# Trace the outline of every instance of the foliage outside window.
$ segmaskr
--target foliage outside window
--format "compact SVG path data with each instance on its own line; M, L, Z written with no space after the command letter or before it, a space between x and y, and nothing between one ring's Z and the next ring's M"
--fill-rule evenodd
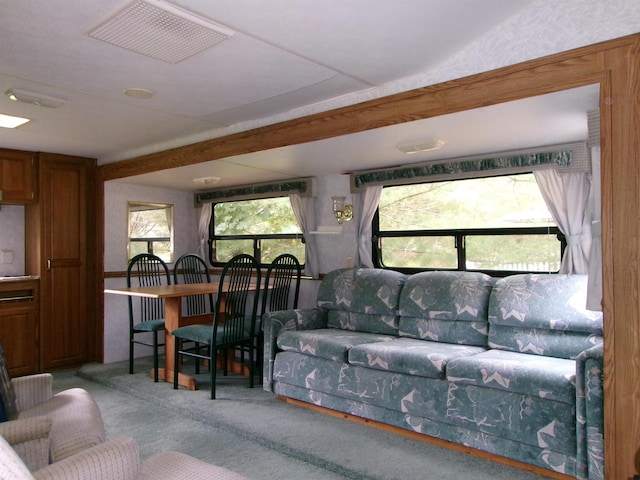
M270 264L279 254L288 253L295 255L302 265L305 259L305 251L302 233L298 225L288 197L269 198L216 203L212 209L212 219L210 225L210 260L213 265L222 265L238 254L243 253L252 255L263 265Z
M555 272L559 270L563 246L563 239L546 206L533 175L524 174L429 183L384 188L374 224L375 245L374 255L377 265L406 271L432 269L477 270L495 274L519 272Z
M173 262L173 222L174 206L170 204L164 204L129 202L128 207L128 260L141 253L148 253L155 254L166 262Z

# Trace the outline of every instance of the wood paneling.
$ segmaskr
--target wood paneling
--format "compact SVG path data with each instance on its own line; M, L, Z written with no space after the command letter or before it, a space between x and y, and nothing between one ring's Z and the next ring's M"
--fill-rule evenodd
M29 204L35 202L37 198L37 165L34 153L12 150L0 149L0 190L2 194L1 202L12 204Z
M468 77L282 123L103 166L100 172L104 181L271 148L307 142L519 99L589 84L598 84L600 88L602 163L603 306L605 325L605 458L606 478L612 480L627 479L633 477L635 452L640 446L640 286L639 281L640 199L638 193L640 182L640 33L481 74Z

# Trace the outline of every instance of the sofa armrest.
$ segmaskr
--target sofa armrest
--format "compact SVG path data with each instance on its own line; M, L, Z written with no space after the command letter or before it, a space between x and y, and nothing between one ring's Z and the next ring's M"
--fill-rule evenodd
M577 465L576 469L579 479L604 479L604 404L603 367L603 345L601 344L581 352L576 359L576 409L577 421L576 425L577 447Z
M7 441L22 460L30 471L34 471L49 465L50 435L52 424L52 419L48 416L39 416L30 418L14 420L0 423L0 435Z
M20 412L43 403L51 399L53 395L53 376L49 373L42 373L20 377L12 378L11 382L15 392L17 411Z
M59 480L72 478L76 480L135 480L139 475L141 471L138 443L133 439L128 437L122 437L101 444L54 463L33 473L35 480Z
M327 324L327 311L320 308L314 308L310 309L303 309L287 310L272 312L266 312L262 318L264 335L263 388L267 391L273 391L272 382L273 366L277 349L277 345L276 341L280 332L288 330L306 330L326 328Z

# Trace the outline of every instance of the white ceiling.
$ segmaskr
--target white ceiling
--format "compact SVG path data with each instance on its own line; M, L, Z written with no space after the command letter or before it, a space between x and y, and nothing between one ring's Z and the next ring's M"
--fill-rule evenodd
M56 110L12 101L0 94L0 113L23 116L34 120L16 130L0 129L1 147L95 157L100 165L187 143L234 124L249 122L357 92L370 90L432 69L525 8L533 0L457 0L451 3L438 0L316 0L178 0L170 2L236 32L232 37L181 62L170 64L88 37L83 32L113 9L129 2L121 0L0 0L0 91L17 88L63 99L67 102ZM580 140L586 137L586 111L597 107L598 89L584 88L573 92L480 109L475 111L379 129L339 138L252 154L133 178L135 182L189 190L203 189L191 179L211 175L221 177L220 186L340 172L427 160L437 154L407 156L393 149L398 142L439 138L447 142L437 158ZM155 93L151 99L136 99L122 95L126 88L145 88Z

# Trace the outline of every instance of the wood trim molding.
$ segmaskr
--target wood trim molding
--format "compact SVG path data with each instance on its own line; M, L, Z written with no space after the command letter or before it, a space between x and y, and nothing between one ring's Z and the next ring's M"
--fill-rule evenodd
M267 149L308 142L505 102L591 84L600 85L603 276L603 297L605 352L605 477L609 479L631 478L634 474L635 451L640 447L640 248L640 223L637 213L640 209L640 69L640 33L479 74L281 123L98 167L100 179L109 180L214 160Z

